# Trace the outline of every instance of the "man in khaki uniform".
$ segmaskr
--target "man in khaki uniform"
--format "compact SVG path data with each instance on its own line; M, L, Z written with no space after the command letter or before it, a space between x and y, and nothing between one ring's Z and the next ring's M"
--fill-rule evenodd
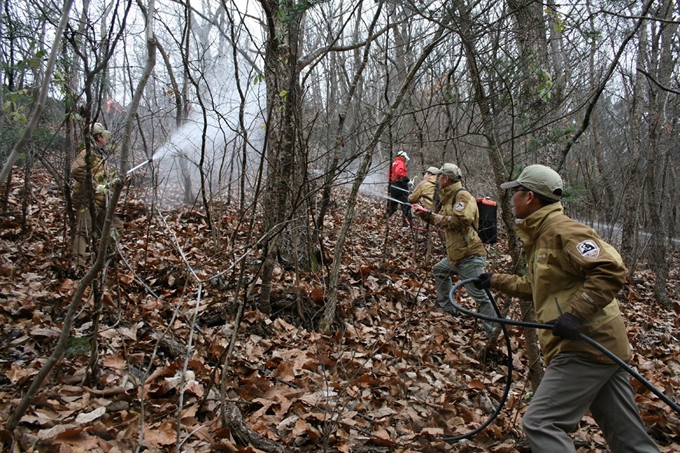
M73 202L77 211L76 230L72 247L72 252L76 268L81 268L88 264L88 249L94 228L98 231L103 223L108 198L112 189L110 185L118 180L117 170L108 161L107 144L112 134L99 123L93 123L90 130L91 142L89 153L84 143L80 145L80 152L71 167L71 175L74 181ZM118 217L114 217L112 228L114 239L122 234L123 228L122 222ZM90 200L93 204L94 212L90 212ZM92 178L87 182L88 169Z
M452 287L451 276L458 274L462 280L475 278L483 271L486 260L486 249L478 235L479 215L476 200L462 185L462 173L459 167L452 163L445 163L439 170L438 180L440 189L439 194L440 202L434 208L434 212L419 204L412 205L413 210L421 215L424 220L444 230L447 256L433 267L439 305L445 310L453 314L458 313L449 300L449 293ZM495 312L485 291L477 289L473 283L466 284L466 290L476 302L478 312L491 317L495 316ZM494 322L482 321L483 327L489 337L494 335Z
M437 176L440 172L437 167L429 167L424 174L423 180L418 184L414 190L408 197L408 202L412 204L419 203L429 210L432 210L435 196L437 180ZM422 217L426 215L426 213L420 213L419 216Z
M553 330L539 330L539 340L547 367L545 374L523 419L523 427L533 452L576 452L568 433L574 430L588 409L602 430L612 453L637 452L660 452L647 433L638 412L628 374L604 354L579 338L581 331L626 362L631 360L631 351L622 317L615 297L625 282L626 270L618 251L602 240L594 230L566 216L561 203L563 184L559 174L544 165L532 165L525 168L516 180L502 184L501 188L513 190L512 198L517 222L515 229L524 243L528 272L526 276L486 273L481 274L477 284L480 289L491 287L514 297L533 301L538 322L553 324Z

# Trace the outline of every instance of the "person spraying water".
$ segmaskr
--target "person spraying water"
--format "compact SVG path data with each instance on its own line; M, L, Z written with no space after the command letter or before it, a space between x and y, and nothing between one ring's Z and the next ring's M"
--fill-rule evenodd
M411 205L407 201L409 190L408 184L410 180L408 176L407 163L409 157L405 151L399 151L389 170L388 176L388 180L390 184L390 194L387 215L388 220L396 211L398 206L401 205L402 217L402 227L407 228L412 225L412 220Z

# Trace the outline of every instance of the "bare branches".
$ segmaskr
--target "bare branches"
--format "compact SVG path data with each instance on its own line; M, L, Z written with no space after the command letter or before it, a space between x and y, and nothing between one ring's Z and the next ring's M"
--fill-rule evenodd
M637 67L637 71L638 71L646 76L653 84L657 86L664 91L678 95L680 95L680 90L674 89L666 86L662 84L652 75L647 71L641 67Z
M21 136L12 149L0 173L0 186L4 185L8 178L13 166L20 154L30 141L33 133L37 126L42 114L48 94L51 88L52 76L57 58L60 51L59 44L68 23L70 9L73 4L73 0L65 0L61 19L55 33L54 39L47 64L45 65L43 78L40 85L40 91L36 105L31 115L27 125Z
M562 152L562 159L558 164L555 170L560 171L563 167L567 156L573 145L577 142L579 138L587 129L592 115L598 100L605 88L616 68L619 64L620 59L630 41L635 35L644 21L648 18L645 17L655 0L648 0L643 7L641 17L631 31L627 35L619 47L609 67L605 76L601 81L587 106L581 125L577 131L573 134L572 138L566 145Z

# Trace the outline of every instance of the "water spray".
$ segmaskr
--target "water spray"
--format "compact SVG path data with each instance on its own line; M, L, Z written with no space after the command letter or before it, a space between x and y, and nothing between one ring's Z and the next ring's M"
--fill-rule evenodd
M152 159L149 159L131 169L127 172L128 175L139 169L148 164L152 162Z
M404 205L410 205L412 204L408 202L404 202L388 196L387 195L377 194L372 194L375 196L382 198Z
M394 189L395 189L405 192L410 193L410 190L399 187L395 185L390 186Z

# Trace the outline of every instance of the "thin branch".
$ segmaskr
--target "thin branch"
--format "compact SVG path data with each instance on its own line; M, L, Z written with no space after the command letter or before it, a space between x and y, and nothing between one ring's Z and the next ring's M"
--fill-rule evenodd
M644 20L649 19L646 16L655 0L647 0L647 2L643 7L642 13L637 23L621 44L611 63L605 76L600 83L591 100L588 104L582 123L580 127L576 132L571 140L566 144L565 148L562 152L562 158L555 170L560 171L563 167L567 156L572 147L578 140L581 135L585 132L589 125L592 114L599 99L607 84L619 63L619 61L626 48L629 41L636 35Z
M638 67L637 70L647 77L649 80L664 91L679 95L680 95L680 91L665 86L659 82L656 78L646 71L640 67Z

